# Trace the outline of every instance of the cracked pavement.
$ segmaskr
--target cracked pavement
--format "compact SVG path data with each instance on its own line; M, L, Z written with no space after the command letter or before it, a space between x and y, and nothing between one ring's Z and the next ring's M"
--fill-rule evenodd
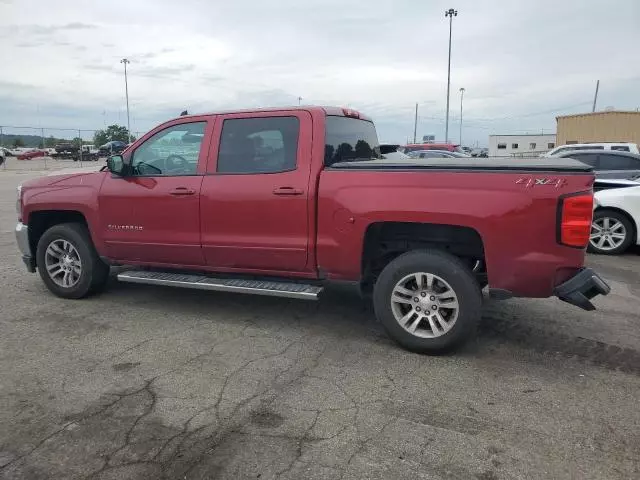
M636 251L618 258L589 257L589 262L611 282L613 294L597 300L597 312L584 312L554 299L486 302L478 339L457 353L437 358L405 352L388 339L367 305L347 292L334 288L318 303L155 287L112 282L105 293L82 301L67 301L51 296L38 277L24 271L13 238L15 187L34 173L0 172L0 244L2 276L0 326L0 479L480 479L640 479L640 318L640 257Z

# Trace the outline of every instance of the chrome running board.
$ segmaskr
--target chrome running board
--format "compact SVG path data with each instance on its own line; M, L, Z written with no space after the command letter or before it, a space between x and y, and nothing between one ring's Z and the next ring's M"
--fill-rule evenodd
M252 280L212 277L202 275L146 271L124 271L117 275L118 280L125 282L153 285L157 285L205 290L283 297L310 300L317 300L319 295L323 291L323 287L313 285L279 281Z

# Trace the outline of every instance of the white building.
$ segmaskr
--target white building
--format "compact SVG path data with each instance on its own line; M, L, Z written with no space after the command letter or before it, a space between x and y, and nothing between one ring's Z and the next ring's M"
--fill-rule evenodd
M489 150L488 155L491 157L517 156L515 157L526 156L538 156L543 153L550 150L556 146L556 134L526 134L524 135L489 135Z

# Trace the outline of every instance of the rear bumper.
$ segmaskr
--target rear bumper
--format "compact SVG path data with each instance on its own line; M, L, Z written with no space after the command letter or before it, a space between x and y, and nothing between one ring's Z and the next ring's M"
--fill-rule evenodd
M595 310L594 305L589 301L597 295L607 295L611 289L609 285L595 272L589 268L583 268L571 278L554 288L554 294L561 300L579 307L585 310Z
M36 268L35 263L35 259L32 254L30 246L29 237L29 231L27 225L20 222L15 226L16 241L19 249L22 255L23 261L29 272L34 273Z

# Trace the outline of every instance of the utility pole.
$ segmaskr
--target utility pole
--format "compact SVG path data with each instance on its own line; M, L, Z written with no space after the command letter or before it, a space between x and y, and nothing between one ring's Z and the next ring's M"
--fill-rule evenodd
M4 127L0 126L0 147L3 147L4 145L4 141L3 128ZM3 169L6 169L7 165L6 164L6 158L5 156L5 160L3 163Z
M459 143L461 147L462 145L462 133L463 113L463 100L465 89L466 88L462 87L459 90L461 94L460 103L460 122Z
M417 143L417 131L418 111L418 103L416 103L415 106L414 128L413 142L414 144Z
M47 153L45 149L45 145L44 128L41 128L42 147L45 154L43 158L44 158L44 165L45 171L47 168Z
M83 144L81 135L81 131L79 128L78 132L79 148L79 157L80 165L82 165L83 159Z
M448 61L447 88L446 113L445 141L447 144L449 140L448 134L449 130L449 116L450 94L450 81L451 59L451 53L452 31L452 21L454 16L457 16L458 11L452 8L445 12L445 17L449 17L450 26L449 31L449 38Z
M130 144L131 142L130 122L129 107L128 87L127 72L127 64L131 62L126 58L124 58L119 62L124 64L125 87L126 102L127 114L127 122L128 138Z
M302 97L299 96L298 99L298 104L300 107L301 103Z
M597 100L599 87L599 80L597 80L595 93L593 103L592 112L595 112Z

